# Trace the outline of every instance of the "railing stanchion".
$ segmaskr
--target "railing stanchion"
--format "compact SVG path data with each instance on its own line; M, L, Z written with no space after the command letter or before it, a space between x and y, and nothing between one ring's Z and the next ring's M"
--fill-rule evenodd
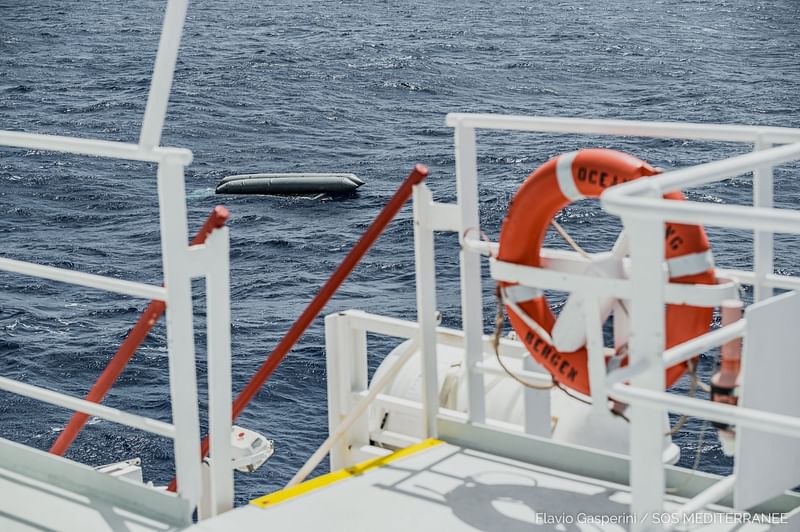
M181 480L180 496L196 507L201 495L201 467L199 450L196 443L200 436L194 338L191 277L191 260L187 244L188 238L184 170L180 163L167 159L157 167L162 256L167 309L166 320L170 392L173 422L176 429L174 448L177 477Z
M458 203L461 215L459 240L461 244L461 250L459 255L462 325L465 335L465 363L467 380L468 414L470 422L482 424L485 420L485 408L484 375L474 370L475 366L483 360L483 344L482 340L483 328L483 307L481 283L481 255L464 247L465 232L480 229L477 170L476 138L474 129L458 124L455 129L455 148Z
M329 434L333 433L339 426L349 411L349 407L351 400L351 386L352 380L346 358L348 354L343 348L343 336L346 332L346 324L349 318L342 314L331 314L326 316L324 321L326 362L327 397L328 415L328 428ZM330 462L332 471L345 467L348 451L346 439L339 439L332 448Z
M211 504L209 517L223 513L233 508L234 500L234 478L231 466L232 454L230 441L231 433L231 399L232 387L231 364L230 313L229 234L228 228L223 227L211 234L206 244L209 260L206 282L207 290L206 307L207 311L208 415L211 460L209 466L209 483L203 487L209 492Z
M639 288L632 293L630 314L632 335L630 339L630 365L634 365L660 358L665 346L664 291L666 280L663 267L664 255L664 222L656 218L651 219L624 217L623 222L631 243L630 251L631 261L630 283ZM632 496L631 513L638 518L631 528L632 532L641 532L649 529L651 522L643 517L662 511L665 486L665 474L662 460L663 452L665 411L661 408L654 408L632 403L630 410L630 483ZM650 390L662 391L665 387L665 374L660 364L651 364L649 368L631 379L632 384Z
M423 425L423 434L430 438L436 438L438 430L436 420L439 408L439 391L437 371L436 311L437 307L434 246L434 234L429 225L429 210L432 203L432 194L424 183L414 187L413 199L417 313L417 318L420 328L419 346L421 359L420 364L422 371L422 401L424 406Z
M754 286L754 300L758 302L773 296L773 289L765 284L766 276L774 272L774 259L773 232L757 229L754 233L754 261L753 266L756 277L756 282ZM774 191L773 178L773 169L771 164L756 168L753 172L754 179L753 186L753 207L772 208ZM760 135L759 140L755 143L754 150L759 151L771 148L772 144L768 142Z

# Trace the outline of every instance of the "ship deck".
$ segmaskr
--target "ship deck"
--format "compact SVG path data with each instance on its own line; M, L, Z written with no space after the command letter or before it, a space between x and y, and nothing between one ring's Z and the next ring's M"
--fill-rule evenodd
M0 531L76 531L95 530L216 532L234 530L340 530L350 532L382 530L515 531L519 530L616 532L628 530L634 517L629 514L630 493L628 486L561 470L437 440L427 440L406 449L306 481L300 485L263 496L248 505L193 525L183 501L138 483L112 478L88 467L2 440L3 451L17 459L0 469ZM792 502L781 523L743 522L723 506L713 506L675 530L727 532L800 531L800 506ZM676 511L686 498L668 497L666 512ZM657 516L663 521L670 514Z
M0 504L0 530L10 532L36 532L91 531L122 530L132 532L157 532L175 531L181 529L168 523L118 506L107 500L91 497L38 480L31 479L16 472L0 469L0 495L3 500Z
M7 532L27 531L36 532L82 532L91 531L162 532L183 530L191 524L191 509L185 500L140 483L106 475L86 465L0 438L0 456L3 460L0 469L0 531Z
M247 506L195 525L192 530L203 532L230 530L287 530L406 531L410 530L487 531L624 531L629 529L633 518L629 513L630 493L626 486L559 471L430 439L419 446L342 471L329 474L255 500ZM785 524L741 523L723 507L715 506L675 530L752 532L767 530L800 530L800 516L796 510L785 518ZM677 509L685 499L674 497L667 503L667 512Z

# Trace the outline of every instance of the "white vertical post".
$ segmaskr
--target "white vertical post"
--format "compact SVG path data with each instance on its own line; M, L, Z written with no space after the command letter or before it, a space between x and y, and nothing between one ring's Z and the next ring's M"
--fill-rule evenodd
M754 270L756 278L754 286L754 297L756 302L772 297L773 289L764 285L766 275L773 273L774 263L773 233L769 231L763 231L755 230L754 235ZM773 180L773 171L771 165L756 168L753 173L754 178L753 189L753 207L772 208L774 191ZM759 140L755 143L754 152L771 148L772 144L763 140L763 137L759 136Z
M142 148L151 149L159 145L173 79L175 66L187 9L188 0L169 0L167 5L154 68L139 140L139 144Z
M590 388L592 401L592 407L595 414L608 413L608 398L606 388L606 368L602 329L601 314L598 299L587 295L582 301L584 313L586 332L586 342Z
M629 364L635 365L648 360L652 362L659 360L663 352L665 344L665 319L664 290L666 278L664 263L664 224L662 220L627 218L623 222L630 241L631 268L630 283L638 288L633 292L630 302L631 335L629 343ZM638 532L652 529L651 521L644 516L662 511L665 480L662 458L663 452L663 423L664 409L632 404L630 408L630 484L632 496L631 511L638 518L630 530ZM651 364L651 368L631 379L631 385L655 391L663 391L665 386L664 372L660 364Z
M368 390L368 371L366 347L366 330L351 327L351 318L343 314L338 315L326 317L326 340L328 383L329 435L333 435L339 426L353 410L358 400L358 395ZM336 470L351 466L357 461L353 451L369 443L368 415L356 420L331 449L331 469Z
M329 435L333 434L346 414L345 397L349 395L349 379L345 377L346 369L342 362L345 352L340 349L342 327L342 323L346 321L345 317L339 314L332 314L325 317L325 337L328 408ZM330 451L330 470L335 471L346 467L347 443L346 438L339 438Z
M525 386L523 389L524 429L525 433L537 436L549 438L552 434L551 425L552 427L551 417L550 394L550 389L537 389ZM534 361L533 357L525 353L522 357L522 368L526 371L531 371L542 372L543 368Z
M462 318L462 325L465 336L465 357L467 372L468 420L473 423L485 423L485 408L484 375L476 370L476 365L483 360L483 326L482 305L481 258L479 254L468 250L464 245L464 233L470 229L480 230L478 198L476 137L474 129L457 124L455 130L455 155L458 202L461 217L460 226L462 231L459 238L461 244L460 259L460 279Z
M437 370L436 335L437 320L436 315L437 304L434 251L434 233L428 223L432 199L431 192L424 183L414 186L413 191L414 238L415 246L416 291L417 299L417 319L419 324L421 363L423 382L422 399L424 411L424 433L430 438L437 437L436 419L439 408L439 395Z
M208 237L205 244L210 260L206 283L207 289L208 384L210 457L209 485L205 487L210 491L211 499L210 516L221 514L233 508L234 490L233 470L231 466L232 455L230 444L232 410L231 397L230 290L229 259L229 229L224 227L214 230Z
M158 186L164 281L166 292L166 319L172 417L176 432L174 444L178 493L194 506L199 500L201 488L198 409L190 270L188 251L188 238L183 167L177 159L166 158L158 165Z
M356 395L369 390L367 351L367 332L363 329L351 327L352 318L346 317L342 324L345 329L346 341L349 349L342 352L349 355L351 385L347 399L347 406L346 415L352 413L359 400ZM356 449L369 444L369 432L368 415L364 415L354 423L348 431L348 450ZM355 455L350 451L348 460L352 462L347 465L353 465Z

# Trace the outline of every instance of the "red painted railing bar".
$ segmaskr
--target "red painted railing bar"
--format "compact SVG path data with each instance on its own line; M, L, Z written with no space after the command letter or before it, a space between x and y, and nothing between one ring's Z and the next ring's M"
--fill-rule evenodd
M233 403L232 414L233 421L238 417L279 365L361 259L402 207L412 194L412 188L427 177L429 169L418 163L355 245L308 305L283 338L270 354ZM201 444L201 451L203 458L207 455L209 448L209 440L206 435ZM169 491L175 491L177 487L176 478L169 485Z
M165 310L166 304L162 301L154 300L149 303L132 329L95 383L85 399L91 402L100 403L108 392ZM81 431L90 416L80 412L75 412L71 419L50 449L50 453L63 456ZM221 228L229 217L229 211L223 206L216 206L209 215L204 224L192 241L190 245L198 245L204 243L207 237L216 229Z
M207 238L214 230L222 228L229 218L229 212L227 208L221 205L216 205L207 218L203 225L192 240L190 245L199 245L204 243Z

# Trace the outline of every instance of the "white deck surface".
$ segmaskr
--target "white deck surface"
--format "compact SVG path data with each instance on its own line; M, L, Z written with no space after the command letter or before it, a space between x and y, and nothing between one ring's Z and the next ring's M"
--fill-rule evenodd
M350 532L367 531L534 531L545 530L593 532L627 531L629 493L626 487L559 472L447 444L443 444L368 471L362 475L348 478L266 508L250 505L195 525L192 529L198 532L238 530L338 530ZM685 530L754 532L765 530L800 531L800 516L794 515L788 524L770 527L758 524L725 523L725 514L708 514L715 523L685 526ZM622 524L599 521L617 515ZM570 522L552 522L559 518Z
M168 525L130 512L116 507L106 501L79 494L0 468L0 531L5 532L29 531L46 532L54 531L63 532L127 531L131 532L172 531L177 529Z

